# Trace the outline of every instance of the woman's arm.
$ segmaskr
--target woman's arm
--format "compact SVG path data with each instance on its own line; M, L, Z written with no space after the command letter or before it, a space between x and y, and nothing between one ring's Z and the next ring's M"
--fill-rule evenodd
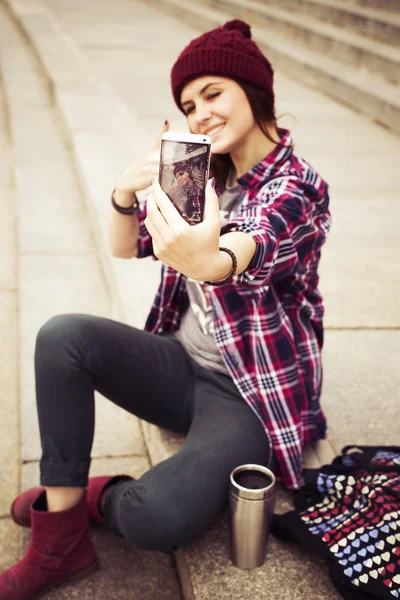
M138 253L138 242L140 230L139 220L136 215L124 215L120 213L112 207L110 220L108 241L110 249L113 256L121 258L129 258L136 257ZM117 204L123 207L128 207L132 205L133 201L133 194L117 188L114 193L114 198Z
M283 177L279 180L275 180L272 191L266 188L252 205L246 210L246 214L234 217L223 229L219 244L235 251L229 236L244 234L255 242L256 246L252 256L244 269L237 269L237 284L249 287L256 287L273 283L299 269L303 269L310 259L320 248L324 242L330 227L329 198L326 184L319 178L314 186L306 186L294 178ZM244 252L242 258L247 257Z
M150 237L143 223L146 216L146 210L141 211L138 215L124 215L112 208L110 219L108 240L112 255L121 258L144 257L152 254L152 246ZM134 199L134 194L149 187L153 177L157 177L159 170L159 160L162 135L169 129L168 121L165 121L160 133L148 150L123 172L116 186L114 197L116 203L120 206L126 208L132 206Z
M236 257L237 263L236 275L243 273L247 268L254 256L257 246L256 242L251 235L238 231L234 231L223 235L220 239L219 246L232 250ZM224 280L228 275L232 268L232 259L226 252L220 251L216 257L215 261L212 266L210 281L216 282Z

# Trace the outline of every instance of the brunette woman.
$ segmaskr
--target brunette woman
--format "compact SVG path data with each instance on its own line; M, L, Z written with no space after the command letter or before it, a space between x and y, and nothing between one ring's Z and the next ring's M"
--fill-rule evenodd
M251 38L250 26L236 19L192 41L178 58L172 70L172 93L192 132L209 135L212 140L212 178L208 183L204 222L190 227L155 182L145 206L137 204L135 192L147 187L157 169L150 155L123 172L112 198L110 245L116 257L155 257L162 261L162 280L144 331L110 320L84 315L62 315L47 321L38 334L35 359L38 413L43 454L40 465L42 486L21 494L11 506L15 522L32 528L32 539L24 560L0 576L1 600L32 600L54 585L86 576L96 568L95 552L88 535L88 520L102 523L140 548L170 552L185 545L204 532L227 502L230 471L244 462L270 466L289 489L296 489L300 482L303 447L325 436L326 424L320 405L322 373L323 307L318 285L319 254L330 226L327 185L307 162L294 154L291 133L276 127L272 67ZM180 451L135 480L127 476L88 478L93 435L95 389L125 410L158 425L187 435Z

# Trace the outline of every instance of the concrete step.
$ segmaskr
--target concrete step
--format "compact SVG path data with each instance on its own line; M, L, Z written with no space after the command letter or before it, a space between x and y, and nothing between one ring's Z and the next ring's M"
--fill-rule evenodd
M142 327L147 315L147 308L155 294L160 267L156 261L146 265L140 260L137 266L137 281L152 282L143 288L139 285L133 290L128 272L129 266L126 261L112 261L107 242L110 199L110 193L119 174L139 153L148 140L140 135L136 116L117 97L107 82L98 78L85 57L70 36L61 31L58 22L41 3L21 0L7 0L6 5L18 24L22 24L25 32L33 43L32 48L39 58L44 71L48 74L48 85L52 92L55 108L63 124L65 137L72 152L72 158L90 217L97 250L101 258L113 309L113 314L126 319L125 306L134 301L136 309L131 320L132 325Z
M383 9L365 6L341 0L260 0L259 4L263 7L272 7L277 6L297 13L304 14L310 18L326 22L339 27L355 31L365 36L372 37L395 47L400 41L400 12L389 12ZM204 0L207 4L212 5L215 0Z
M20 452L18 373L19 366L18 345L18 310L19 298L17 283L17 255L16 216L14 186L11 156L11 146L8 127L7 108L3 90L2 79L0 69L0 361L1 365L0 380L1 391L0 408L0 453L2 464L0 475L0 572L13 565L17 556L21 532L9 518L9 506L19 489L21 464Z
M290 600L294 598L298 600L339 600L340 596L333 588L320 561L304 554L296 548L283 544L271 536L267 560L263 566L253 571L244 571L235 567L230 561L228 520L227 511L224 511L204 535L190 546L177 552L177 561L185 600L209 600L215 598L250 600L257 598ZM168 431L143 422L144 430L149 447L151 462L157 463L168 458L178 451L183 441L183 437L172 434ZM337 452L329 441L325 440L306 449L303 456L305 467L316 468L331 462ZM283 513L293 508L293 495L278 484L277 492L276 513Z
M100 567L96 574L82 581L53 590L46 600L69 600L77 598L84 600L130 599L135 600L183 600L172 559L167 555L154 552L144 552L126 541L114 535L102 527L92 527L90 535L96 549ZM122 472L135 477L140 477L149 467L148 457L136 458L133 462L132 457L94 459L91 464L91 472L93 476L107 474L116 475ZM39 470L37 463L30 463L23 466L22 475L22 488L27 489L37 484ZM29 539L29 531L24 530L20 549L25 552Z
M400 381L397 366L397 347L400 342L400 331L361 331L353 332L350 339L348 331L326 331L324 404L332 437L335 441L335 449L326 440L307 450L304 464L312 469L331 462L334 455L347 444L384 445L395 444L398 437L398 424L400 417L400 407L398 387ZM229 560L229 536L227 515L225 512L199 541L178 554L182 580L186 590L185 599L206 600L217 598L251 600L255 598L293 600L339 600L340 596L330 585L326 571L319 560L311 557L295 546L283 544L272 537L269 544L269 549L266 563L255 571L245 572L235 568ZM151 461L163 460L179 449L182 438L145 423L146 436L150 441ZM282 514L293 507L292 495L279 486L276 511ZM377 404L382 409L376 412Z
M80 50L54 16L40 2L8 0L9 5L46 69L53 95L79 174L98 242L103 251L101 255L106 276L121 309L118 318L142 326L157 284L160 266L150 260L131 262L111 258L107 252L107 226L110 192L120 171L149 143L155 123L149 112L167 119L166 106L169 67L182 44L211 26L209 20L194 19L196 30L189 29L143 4L122 0L111 8L108 2L104 4L111 12L104 17L97 2L86 2L84 17L80 3L59 3L82 45ZM397 308L387 299L396 297L397 281L389 265L396 264L398 239L396 225L390 211L398 192L398 139L314 91L298 85L277 73L277 92L288 102L295 97L292 108L299 116L299 149L307 149L306 158L329 171L334 209L340 208L334 229L340 234L339 245L325 251L332 256L323 290L329 284L337 294L328 313L330 323L341 328L351 327L399 325ZM178 553L177 561L184 600L208 600L216 598L320 600L340 600L322 562L294 548L271 539L267 563L260 569L246 573L230 564L226 513L202 538ZM325 365L326 379L324 397L335 432L342 443L341 426L346 423L346 443L358 442L373 443L375 430L369 427L370 417L363 409L367 390L369 406L376 394L383 401L386 380L385 363L393 365L398 345L397 332L357 332L345 331L327 331L326 342L329 352ZM151 463L155 464L179 449L183 439L142 422ZM394 392L400 388L397 369L393 369L393 377L381 417L380 434L386 429L386 443L396 443L399 406ZM374 225L371 237L388 239L389 229L391 256L386 246L382 249L385 266L380 283L379 261L375 269L376 243L370 253L359 238ZM328 441L308 449L305 459L309 467L328 462L340 448L335 441L335 450ZM126 110L112 88L97 76L86 59L89 54L103 68L108 61L110 79L132 108L132 113ZM278 511L291 507L292 496L279 487ZM359 282L363 264L369 277L368 298ZM173 129L185 129L185 121L173 109ZM350 400L353 412L359 407L358 418L347 419L346 405ZM149 54L154 61L155 77L142 62ZM359 354L366 384L359 385L357 374ZM125 548L129 562L139 555ZM116 118L115 128L107 126L107 120ZM106 37L102 46L98 44L99 32ZM365 159L365 139L371 152ZM103 539L102 555L108 559ZM366 211L366 194L371 194ZM69 81L63 72L67 64ZM349 221L356 223L351 232ZM343 261L349 268L343 273ZM360 212L366 220L358 221ZM376 167L382 158L379 174ZM92 597L100 597L91 589ZM82 584L81 596L86 589Z
M283 37L287 44L298 44L306 49L320 54L346 66L378 75L391 84L400 84L400 46L396 43L400 36L400 23L398 31L398 38L393 39L393 45L374 40L354 31L347 30L345 23L337 25L321 21L311 14L307 14L292 10L292 7L271 6L259 1L247 0L213 0L212 4L206 3L210 8L215 8L235 17L246 20L255 27L264 29L266 38L272 33Z
M340 62L330 56L306 48L295 40L290 41L278 32L257 26L252 26L252 37L264 51L275 67L295 79L313 87L367 115L372 119L400 135L400 103L399 86L389 83L379 76ZM164 10L190 24L207 30L221 25L229 18L237 16L252 21L258 21L253 13L243 8L251 4L242 0L222 0L230 12L223 12L207 5L189 4L182 0L157 0L157 7ZM292 20L294 35L296 31L296 19ZM286 19L289 13L284 12Z
M57 80L57 75L64 64L63 57L64 39L55 25L43 15L36 14L34 19L19 11L18 15L32 39L39 42L40 32L46 29L47 45L60 57L58 68L55 62L51 63L52 88L65 128L69 133L69 141L82 177L89 201L96 202L99 190L99 165L108 178L113 175L115 161L107 162L106 157L119 149L123 152L127 128L121 129L118 146L110 147L113 138L109 132L100 131L98 137L81 140L84 122L89 129L94 123L89 115L101 105L105 89L111 91L98 82L92 85L92 92L85 103L77 102L77 97L70 94L68 85ZM244 586L243 573L231 566L226 546L227 542L226 515L224 515L209 533L217 539L209 548L213 575L208 583L205 573L207 563L204 559L204 549L201 549L201 560L193 558L197 553L197 547L178 551L177 564L185 600L215 597L220 597L220 584L216 582L218 561L222 561L229 571L230 582L240 581L240 587ZM151 463L156 464L180 448L183 439L142 422L142 424ZM309 587L307 582L311 572L319 579L318 591L328 600L338 600L325 570L311 558L303 558L302 563L308 565L306 572L297 582L293 581L294 589L299 591L298 599L310 600L309 592L305 597L301 590ZM275 556L266 567L261 578L253 580L252 585L247 587L252 596L267 576L270 580L271 565L277 565L283 558L285 565L281 574L289 574L299 562L299 557L281 544L271 541L271 555ZM306 465L316 466L332 459L334 452L329 442L323 442L314 448L309 448L305 453ZM100 547L100 554L108 563L110 559L110 547L116 551L121 545L113 544L104 537L97 535L96 542ZM111 576L108 568L96 582L96 597L105 597L109 586L106 580ZM23 487L29 487L37 476L37 462L34 467L25 467L23 473ZM94 591L89 581L75 586L82 598L89 597ZM278 505L282 511L291 504L291 495L280 489ZM98 208L96 204L91 212L95 225L99 230L98 235L103 237L103 244L106 245L106 231L94 215ZM115 271L117 285L121 285L128 274L119 272L115 267L122 262L113 260L110 265ZM269 586L273 596L281 595L282 582L271 580ZM79 81L75 79L73 86L76 95L86 87L87 75ZM127 547L122 552L134 562L141 554ZM63 600L68 597L68 590L59 590L53 600ZM82 63L81 58L70 66L77 74ZM147 271L147 283L151 274L151 262L143 261ZM111 181L105 180L103 175L101 182L106 182L108 192L112 187ZM112 564L121 571L114 557ZM202 579L202 586L198 586L199 574ZM25 536L22 548L26 547L27 540ZM128 302L123 300L123 307L128 306ZM217 543L223 535L223 544ZM165 573L165 564L159 573ZM135 264L135 269L140 266L140 261ZM131 296L135 292L130 285ZM151 571L151 562L147 569ZM164 597L158 593L156 597ZM163 593L168 588L164 586ZM117 101L114 108L119 106Z
M18 491L38 484L40 454L33 367L35 338L40 327L53 315L78 312L108 317L120 317L113 308L94 240L85 204L50 90L50 85L26 40L1 3L0 8L0 67L3 78L13 156L12 173L15 179L15 200L10 189L0 189L0 223L12 229L15 224L11 209L15 209L19 243L12 241L13 251L18 254L15 276L19 291L18 312L15 289L0 290L0 357L2 364L1 380L3 396L0 406L0 454L4 462L0 479L0 571L10 566L25 552L29 537L26 531L21 546L19 540L21 532L8 518L10 503ZM93 533L99 556L108 565L87 582L64 588L52 593L53 600L63 600L77 594L83 599L90 598L127 597L132 590L139 589L141 598L150 600L157 596L165 600L179 600L181 596L176 569L170 558L156 553L143 553L120 544L109 532ZM150 467L138 419L96 394L96 419L93 452L93 474L123 472L139 475ZM0 243L1 265L12 260L9 243L4 247L6 237ZM3 105L1 101L0 110L0 147L3 148ZM131 557L131 563L124 559L129 553ZM110 422L114 429L110 437ZM18 369L17 355L21 361Z
M392 11L396 13L400 12L399 11L399 0L349 0L349 4L365 7L369 7L386 10Z

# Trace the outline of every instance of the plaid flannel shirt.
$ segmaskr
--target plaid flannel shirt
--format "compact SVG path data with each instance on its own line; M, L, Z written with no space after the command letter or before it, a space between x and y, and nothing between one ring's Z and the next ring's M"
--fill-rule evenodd
M238 180L241 192L235 217L222 227L221 234L238 230L251 235L256 242L256 251L246 270L233 278L232 282L219 287L210 286L215 339L224 361L240 393L261 421L275 454L278 478L290 489L298 489L301 480L302 448L326 435L326 421L320 406L322 376L321 351L323 340L323 304L318 288L318 268L321 247L325 241L330 225L328 186L306 161L294 155L290 131L280 129L281 142L267 157ZM185 277L163 263L160 285L145 326L146 330L157 334L179 330L181 318L188 306ZM139 214L140 230L138 258L153 255L152 240L143 222L147 214L144 206Z

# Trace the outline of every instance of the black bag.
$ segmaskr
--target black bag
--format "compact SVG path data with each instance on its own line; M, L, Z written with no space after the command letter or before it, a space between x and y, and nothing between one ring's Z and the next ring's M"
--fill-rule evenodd
M400 599L400 447L346 446L333 462L318 469L307 470L304 474L304 485L295 496L295 510L282 515L274 515L272 531L279 539L299 543L304 548L328 560L330 575L337 590L346 600L370 600L374 598L391 600Z

